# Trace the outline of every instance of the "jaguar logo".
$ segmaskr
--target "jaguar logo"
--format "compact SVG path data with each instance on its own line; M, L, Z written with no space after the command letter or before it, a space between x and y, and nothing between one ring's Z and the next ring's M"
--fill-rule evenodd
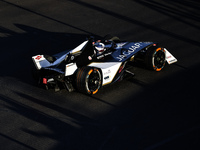
M116 57L119 61L121 61L128 56L135 52L135 50L136 50L141 47L141 44L139 43L135 43L135 44L131 46L127 49L128 50L124 52L123 55L118 55L120 56Z

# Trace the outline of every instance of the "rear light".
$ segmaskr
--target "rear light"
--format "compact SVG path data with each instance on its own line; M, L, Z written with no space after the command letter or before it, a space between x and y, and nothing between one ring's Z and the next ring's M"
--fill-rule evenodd
M43 84L47 84L47 79L45 78L43 78Z

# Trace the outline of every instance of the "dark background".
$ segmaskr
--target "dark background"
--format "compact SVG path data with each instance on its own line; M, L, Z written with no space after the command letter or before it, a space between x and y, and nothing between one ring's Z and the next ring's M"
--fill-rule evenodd
M114 0L109 1L103 0L31 0L0 0L0 110L0 149L4 150L11 149L38 149L95 150L135 150L140 149L149 150L188 149L200 149L200 133L199 89L200 77L199 73L200 65L200 1L190 0ZM88 96L77 92L69 93L64 90L56 93L52 90L47 91L38 87L31 77L30 68L32 62L31 57L38 54L54 54L66 49L73 48L85 40L88 33L101 38L108 33L130 41L155 41L166 47L178 60L176 64L168 65L160 72L155 72L136 67L132 70L136 75L135 77L104 87L94 96Z

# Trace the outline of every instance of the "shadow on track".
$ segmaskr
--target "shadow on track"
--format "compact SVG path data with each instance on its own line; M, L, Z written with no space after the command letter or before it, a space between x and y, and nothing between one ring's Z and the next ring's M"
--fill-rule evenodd
M200 29L200 27L198 24L198 23L200 20L200 18L198 12L200 8L200 4L199 1L195 1L179 0L169 0L165 2L160 2L153 0L154 1L138 0L134 0L134 2L136 2L154 10L158 12L159 13L161 13L177 20L178 21L182 22L198 29ZM196 24L193 23L195 20Z
M0 98L4 103L7 109L18 114L14 123L18 124L23 135L28 135L34 138L34 142L37 139L51 139L44 144L50 144L51 140L58 142L52 146L52 149L105 149L152 149L159 148L163 150L163 146L169 146L171 150L172 148L181 145L184 149L184 146L196 145L199 134L193 132L199 133L199 109L197 103L199 95L198 94L199 77L200 63L193 67L173 75L152 85L148 86L137 80L130 80L130 82L137 82L142 88L142 92L123 99L128 99L125 103L100 117L99 121L104 125L97 125L95 121L82 115L78 114L63 107L39 99L25 93L21 93L13 91L17 96L13 99L1 95ZM0 38L1 42L1 56L0 65L2 71L0 77L6 77L8 76L16 78L26 83L30 83L30 75L27 70L29 70L31 62L31 56L38 54L54 54L67 48L74 48L77 44L85 40L86 35L82 34L58 33L50 32L19 24L15 25L25 33L19 33L0 27L0 31L4 36ZM141 26L145 29L149 29L189 43L200 46L199 42L153 26L105 9L80 1L71 1L73 2L125 21L134 24ZM75 128L73 125L46 113L43 109L49 109L54 112L58 112L75 120L79 128ZM0 135L28 149L33 147L26 144L26 142L15 140L7 135L2 134ZM172 8L167 8L164 13L170 16L166 11L170 11L179 16L190 17L190 14L180 14L176 11L172 11ZM27 124L19 125L20 121L27 119L38 126L31 126L29 121ZM19 97L24 100L30 101L29 106L17 100ZM33 108L32 104L40 106L40 108ZM200 18L194 17L192 19L196 21ZM154 8L156 4L151 4L150 7ZM43 15L42 17L53 19ZM103 100L96 98L99 101L103 102ZM76 28L76 29L80 31L86 31ZM186 135L190 136L180 139ZM37 13L33 12L37 15L42 15ZM1 126L6 126L6 123ZM28 127L23 126L28 124ZM191 131L193 135L195 136L191 136ZM26 11L32 12L27 9ZM85 121L90 123L84 123Z
M76 1L70 0L72 2L80 5L100 12L109 16L111 16L120 20L122 20L142 27L145 29L152 30L161 34L163 34L173 38L178 39L191 44L198 46L200 46L200 42L197 40L190 39L189 37L185 37L181 35L166 30L150 24L146 23L142 21L139 21L133 18L125 16L119 13L114 12L111 10L103 9L105 8L93 5L90 3L80 1ZM191 20L191 16L195 21L199 21L200 19L198 16L195 16L194 18L194 14L190 13L181 13L177 11L172 11L173 15L171 16L168 14L170 17L174 17L174 14L177 14L179 19L182 16L184 16L182 20L181 21L197 28L199 28L199 26L196 26L192 24L188 21L187 23L184 19L189 17ZM134 1L148 6L151 8L155 8L154 7L153 3L149 4L145 1ZM158 4L161 6L158 6L157 11L161 10L162 13L167 14L167 12L162 10L162 8L162 4ZM178 6L176 6L176 9L180 10ZM195 8L195 4L191 6ZM183 3L186 5L188 4ZM171 0L170 2L172 2Z
M15 7L26 11L34 14L45 18L56 22L62 24L73 28L88 34L92 34L91 33L82 29L66 23L61 21L48 16L42 14L31 10L16 4L14 4L14 3L3 0L1 1L7 4Z
M196 149L200 148L199 140L200 138L200 122L199 115L200 117L199 102L199 85L200 81L199 77L200 71L200 64L196 64L196 65L187 69L182 70L177 73L160 80L155 83L150 85L146 85L141 92L136 95L123 98L128 101L113 111L105 117L102 118L102 121L115 126L118 124L117 129L115 132L105 145L103 149L143 149L148 150L187 149Z
M20 127L11 127L20 131L21 137L29 135L35 142L35 138L40 139L50 139L44 143L46 144L50 144L51 140L56 141L55 145L50 148L55 149L102 149L106 150L123 149L133 149L160 150L178 148L185 149L193 149L199 147L200 122L199 117L200 113L198 103L199 96L198 93L199 89L197 88L200 82L199 77L200 64L197 65L160 80L152 85L145 85L142 91L136 95L132 95L129 97L124 97L126 102L107 113L99 117L98 122L85 116L69 110L61 106L55 105L50 102L45 101L32 97L28 94L16 92L17 95L27 101L31 102L29 105L22 103L17 100L0 95L0 99L4 101L8 113L15 112L18 117L14 119L12 123ZM14 145L28 149L32 149L35 145L28 144L21 139L18 141L17 139L13 140L12 136L1 133L0 136L7 139ZM63 114L64 118L55 117L56 112ZM19 124L20 120L27 120L22 125ZM1 124L6 130L6 124ZM36 108L37 104L40 108ZM45 109L50 109L50 112ZM36 147L43 147L42 145ZM43 144L39 142L37 144Z
M33 108L33 106L24 104L16 100L0 95L0 99L6 103L5 109L7 110L7 117L12 118L12 124L6 124L6 121L1 123L1 129L5 130L0 133L1 142L5 140L9 142L12 147L23 149L48 149L50 144L52 149L97 149L100 145L104 139L103 139L111 129L105 126L101 126L91 119L84 117L82 121L81 116L76 113L54 106L49 103L45 103L30 97L28 97L24 94L18 94L27 100L31 100L38 103L46 108L47 107L53 111L57 111L65 114L65 118L60 118L52 115L48 115L48 113L43 111L38 108ZM1 144L1 148L7 149L9 146L0 142ZM15 136L16 140L12 138L14 133L20 132L20 136ZM35 141L34 143L26 141L27 135L31 140ZM39 141L46 141L45 143ZM2 132L6 132L8 133L2 133ZM12 131L15 130L15 132Z
M1 38L0 36L1 46L1 56L5 56L0 61L1 62L0 67L4 71L0 73L0 81L6 82L5 78L15 78L11 80L10 79L8 84L13 86L9 89L9 93L3 93L3 90L1 91L0 98L4 110L0 109L0 111L6 111L6 113L1 113L1 119L5 119L1 126L1 130L0 137L2 142L4 141L9 142L11 147L22 149L33 149L37 148L45 149L49 148L48 144L50 145L54 143L51 147L53 149L90 149L98 149L104 139L110 131L110 126L104 125L100 125L95 121L85 116L62 107L60 103L69 99L72 97L59 96L64 99L60 100L58 95L50 96L46 96L45 98L35 98L34 95L42 95L46 92L35 90L31 91L30 89L27 90L22 88L32 88L33 82L29 71L32 63L31 56L38 54L54 54L62 51L68 48L70 49L75 47L86 39L87 35L81 34L59 33L49 32L32 27L19 24L14 24L25 33L17 33L2 27L0 28ZM25 85L17 85L15 88L16 82L12 84L11 82L17 80L21 81L23 83L28 83ZM8 145L0 142L1 148L8 149ZM53 115L52 112L62 114L63 117L58 117ZM26 140L26 135L32 140L36 142L35 144ZM38 139L42 139L41 141L48 139L46 143L41 143ZM12 119L12 124L8 124L6 123ZM21 86L22 90L14 89ZM20 136L16 135L12 135L18 132ZM49 97L53 101L48 101ZM47 110L51 110L50 115ZM1 86L3 88L9 86ZM35 92L41 92L40 94ZM59 99L59 102L55 102ZM33 94L29 93L33 92Z

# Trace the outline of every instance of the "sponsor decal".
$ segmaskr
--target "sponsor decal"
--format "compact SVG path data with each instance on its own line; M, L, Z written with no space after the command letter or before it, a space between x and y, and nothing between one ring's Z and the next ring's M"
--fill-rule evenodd
M175 59L171 60L168 62L172 63L178 61Z
M111 72L111 70L109 68L105 73L104 71L104 75L112 73Z
M100 59L104 58L104 55L101 55L96 58L98 59Z
M39 55L34 59L39 60L43 57Z
M125 58L127 57L124 55L118 55L120 56L116 57L119 61L121 61Z
M141 44L140 43L136 43L132 46L128 48L130 49L128 49L130 53L134 52L135 50L141 46Z
M107 56L112 54L112 52L111 52L104 54L104 56Z
M171 56L168 56L167 59L171 58Z
M104 81L105 80L109 79L109 76L104 77Z
M110 53L106 53L101 55L97 57L97 59L101 59L107 56L112 54L112 52L108 52Z
M120 56L116 57L119 61L121 61L127 57L128 56L135 52L135 50L136 50L142 46L140 43L135 43L135 44L131 46L125 51L124 50L124 54L122 55L118 55Z

